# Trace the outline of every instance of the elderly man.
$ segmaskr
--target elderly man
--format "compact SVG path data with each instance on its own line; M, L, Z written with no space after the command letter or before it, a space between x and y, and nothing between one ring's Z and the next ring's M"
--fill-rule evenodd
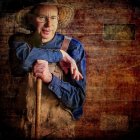
M30 8L30 11L26 15L26 19L31 21L29 22L31 34L18 34L11 37L9 41L10 51L10 60L12 73L16 76L25 76L28 84L25 89L25 84L20 86L25 90L26 88L27 110L27 118L24 122L23 128L28 127L27 124L30 124L31 128L31 135L33 134L35 110L35 84L36 78L40 78L43 83L42 91L41 112L41 129L40 133L41 137L60 138L68 138L74 137L74 131L75 121L73 120L79 119L82 114L83 110L83 104L85 100L86 76L86 69L85 52L82 44L78 40L66 36L56 32L57 30L59 22L63 22L59 26L63 26L63 25L67 20L62 19L63 17L61 12L64 11L65 5L59 5L54 3L44 2L46 3L41 3ZM66 7L67 9L70 7ZM69 12L66 14L70 14Z

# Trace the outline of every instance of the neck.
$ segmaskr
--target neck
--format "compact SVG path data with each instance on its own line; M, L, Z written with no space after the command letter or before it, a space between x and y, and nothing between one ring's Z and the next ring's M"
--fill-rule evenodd
M50 41L54 38L55 34L53 35L48 38L43 38L41 39L42 43L46 43Z

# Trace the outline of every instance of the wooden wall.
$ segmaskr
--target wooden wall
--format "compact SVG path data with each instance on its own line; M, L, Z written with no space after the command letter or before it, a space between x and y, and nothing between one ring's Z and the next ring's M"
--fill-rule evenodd
M138 0L130 1L132 0L63 0L59 0L60 3L64 3L70 4L74 7L75 13L74 19L67 28L59 29L60 32L76 38L83 42L85 48L87 61L87 78L86 101L84 105L84 113L81 119L76 124L76 129L75 129L77 138L85 138L85 137L101 139L107 139L134 138L137 136L140 138L139 130L140 126L140 87L139 89L140 81L140 5ZM22 30L16 23L14 13L17 8L21 7L24 2L28 3L32 0L21 1L23 0L2 0L0 3L0 7L1 11L0 16L0 82L0 110L1 114L0 119L1 125L0 138L4 127L3 123L11 124L20 117L20 112L14 112L14 98L18 91L15 91L13 86L19 87L20 81L16 80L14 84L10 75L8 59L8 51L9 51L7 42L10 35L11 35L17 31ZM19 7L17 6L19 1ZM3 133L8 133L8 131Z

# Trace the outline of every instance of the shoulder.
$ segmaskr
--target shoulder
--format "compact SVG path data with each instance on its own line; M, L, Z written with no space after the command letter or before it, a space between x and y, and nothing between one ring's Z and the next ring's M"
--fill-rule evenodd
M82 42L77 39L72 37L67 51L69 55L73 58L74 58L75 61L76 59L77 63L80 59L81 61L81 57L82 59L85 55L84 56L85 53L84 46Z
M71 41L71 45L78 46L79 47L83 46L82 42L75 38L72 38Z
M84 47L83 43L79 40L73 37L72 36L70 43L68 51L69 50L82 51L84 51Z
M65 38L69 40L70 40L70 46L72 46L75 47L73 46L78 47L82 47L83 45L83 43L79 40L71 36L65 35L58 33L57 34L58 38L61 38L61 41L65 40L63 39Z
M64 39L65 38L70 40L70 45L78 46L83 45L79 40L71 36L66 35L58 33L56 34L57 36L57 38L61 39L62 42Z

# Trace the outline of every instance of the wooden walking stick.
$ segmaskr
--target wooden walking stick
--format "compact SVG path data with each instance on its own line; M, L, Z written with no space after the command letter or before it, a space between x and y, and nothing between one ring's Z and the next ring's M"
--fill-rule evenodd
M41 106L41 99L42 85L42 80L39 78L37 78L36 87L36 107L35 122L35 138L38 139L39 139L40 135L40 120Z

